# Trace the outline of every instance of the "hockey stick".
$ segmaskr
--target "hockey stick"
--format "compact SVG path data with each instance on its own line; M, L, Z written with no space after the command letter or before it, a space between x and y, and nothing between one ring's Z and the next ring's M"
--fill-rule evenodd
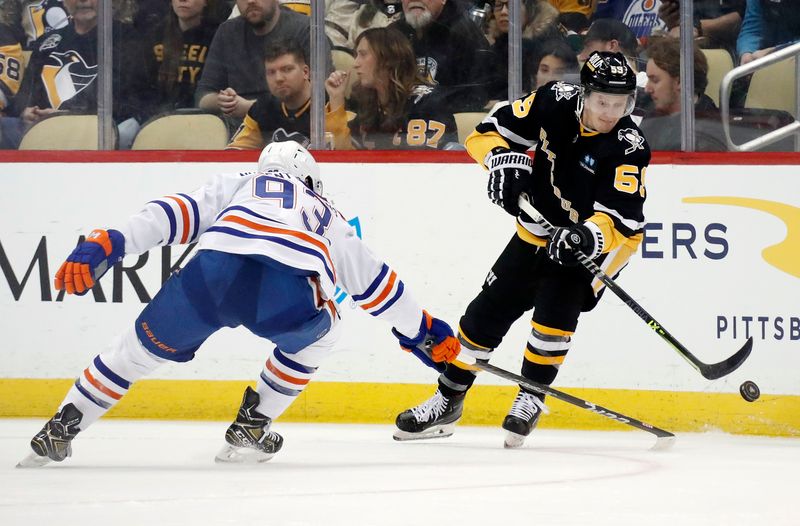
M731 373L741 366L751 352L753 341L752 337L748 338L743 347L727 359L715 364L708 364L701 361L687 349L638 303L629 295L611 278L590 259L581 252L577 250L576 255L581 264L617 296L653 330L695 368L706 379L713 380L721 378ZM537 223L547 230L548 234L552 234L556 228L534 208L527 195L523 193L519 199L519 207Z
M457 360L466 368L473 367L518 384L527 389L542 394L547 395L559 400L590 411L596 414L649 433L656 436L656 442L650 449L661 450L671 447L675 440L675 434L649 424L569 394L555 389L546 385L538 383L495 366L483 361L472 361L470 357L462 360L460 356Z

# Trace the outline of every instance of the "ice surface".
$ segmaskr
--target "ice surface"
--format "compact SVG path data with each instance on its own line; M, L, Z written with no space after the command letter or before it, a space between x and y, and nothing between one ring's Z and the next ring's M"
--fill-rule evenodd
M459 427L451 438L401 443L392 441L392 426L276 423L274 429L285 436L285 447L273 460L258 466L215 465L213 458L223 441L225 422L167 422L102 420L75 439L73 458L38 469L14 469L15 464L28 453L28 441L41 427L45 419L0 419L0 524L163 525L249 524L268 525L518 525L800 525L800 507L797 501L800 460L800 440L711 434L681 434L672 450L660 453L648 450L655 438L640 432L535 431L521 450L503 450L503 431L498 428Z

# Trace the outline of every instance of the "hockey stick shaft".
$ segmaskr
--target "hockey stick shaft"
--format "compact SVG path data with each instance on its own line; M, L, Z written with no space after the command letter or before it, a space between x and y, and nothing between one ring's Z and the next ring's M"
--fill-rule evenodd
M663 449L670 446L674 440L675 434L639 420L550 387L528 379L482 361L474 361L470 358L459 358L460 365L465 368L473 367L515 383L531 391L550 396L561 401L589 411L617 422L649 433L657 437L657 442L653 449Z
M731 373L739 367L749 355L752 349L752 337L748 338L743 347L726 360L715 364L708 364L701 361L666 330L666 328L651 315L596 264L581 252L576 250L576 255L580 263L618 297L641 319L704 377L711 380L720 378ZM551 235L556 228L534 208L527 195L521 194L519 200L520 208Z

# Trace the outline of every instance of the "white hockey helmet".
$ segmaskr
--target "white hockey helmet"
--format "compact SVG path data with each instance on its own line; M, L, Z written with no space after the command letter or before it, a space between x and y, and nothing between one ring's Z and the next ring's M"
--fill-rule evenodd
M318 194L322 196L323 186L318 165L308 150L295 141L289 141L273 142L267 145L261 152L258 163L258 172L264 172L270 169L281 169L299 178L311 189Z

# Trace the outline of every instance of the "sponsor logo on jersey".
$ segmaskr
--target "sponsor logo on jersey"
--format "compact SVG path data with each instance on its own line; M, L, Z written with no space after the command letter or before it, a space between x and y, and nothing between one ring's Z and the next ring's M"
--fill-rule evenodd
M639 149L644 149L644 145L645 139L638 131L632 128L618 130L618 140L627 142L631 147L626 148L624 154L628 155Z
M579 161L580 166L588 171L593 174L595 174L596 160L591 155L587 154Z
M580 92L580 87L574 84L559 81L550 88L555 92L556 101L565 100L569 100Z

